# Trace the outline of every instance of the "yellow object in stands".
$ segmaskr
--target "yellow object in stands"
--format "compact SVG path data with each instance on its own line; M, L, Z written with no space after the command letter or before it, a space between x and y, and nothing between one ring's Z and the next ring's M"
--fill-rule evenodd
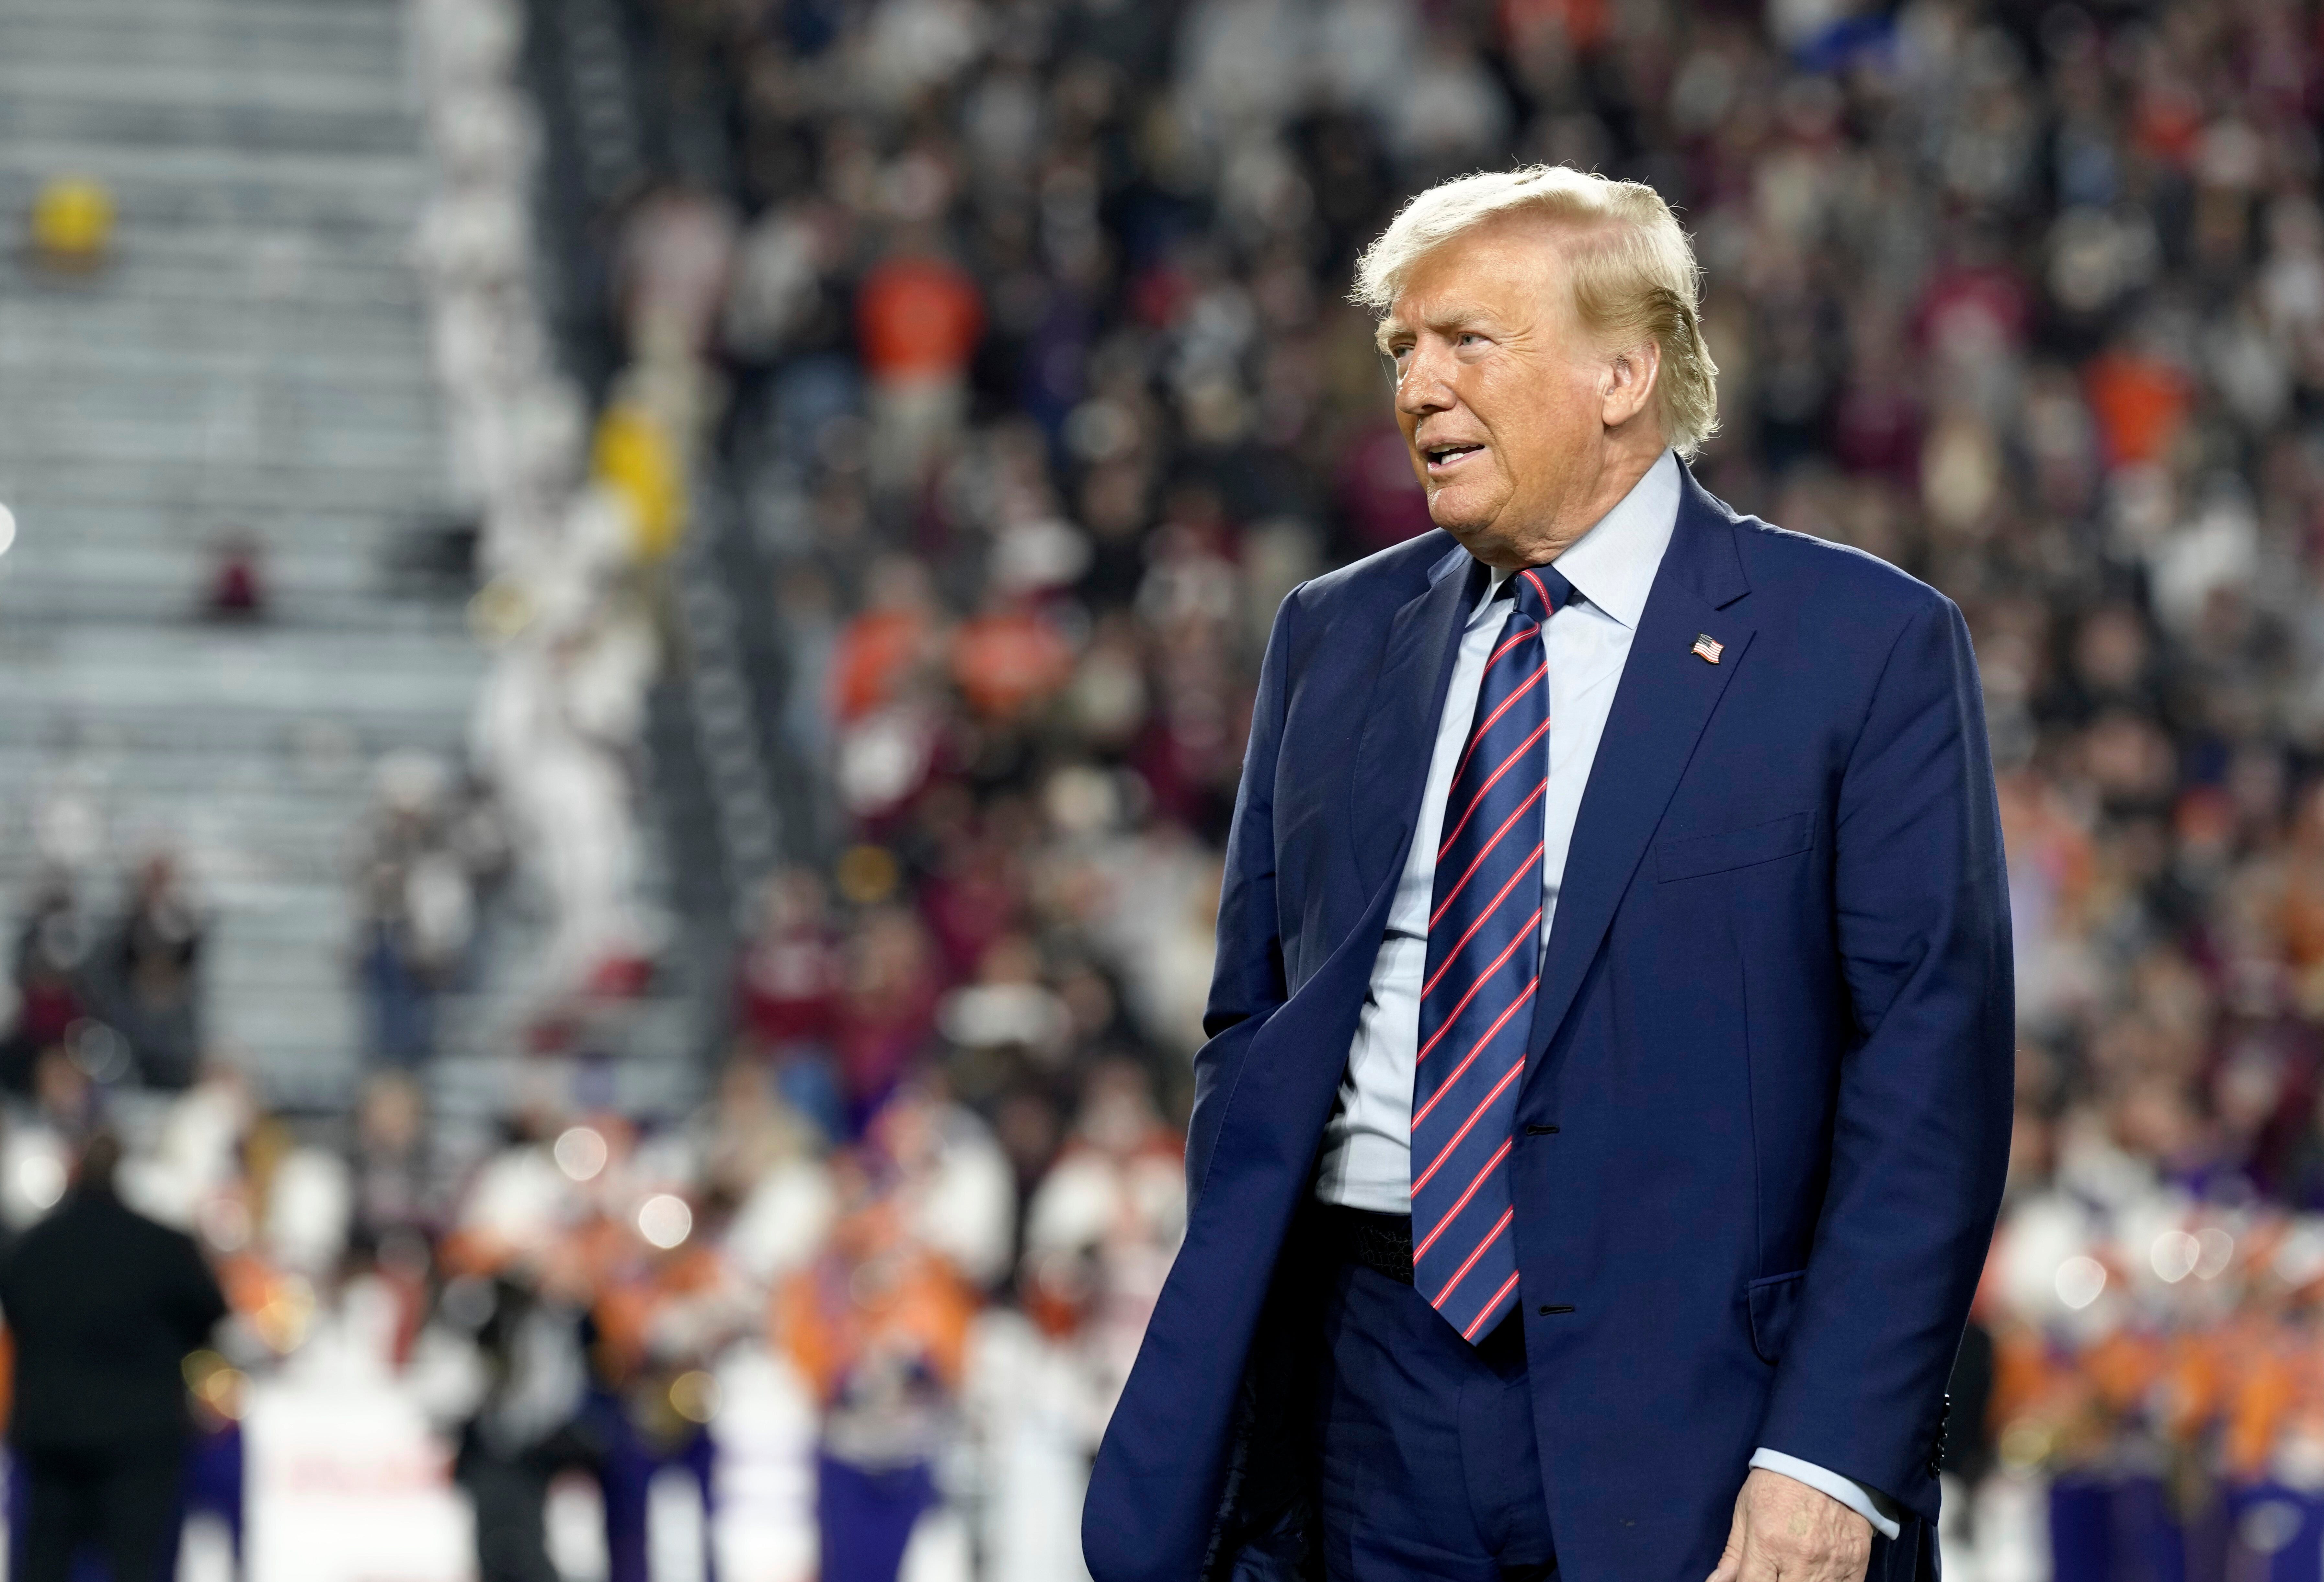
M685 528L686 508L683 471L666 427L644 407L633 402L616 402L607 407L598 421L593 446L593 476L624 499L630 506L636 533L635 554L642 561L659 560L673 548Z

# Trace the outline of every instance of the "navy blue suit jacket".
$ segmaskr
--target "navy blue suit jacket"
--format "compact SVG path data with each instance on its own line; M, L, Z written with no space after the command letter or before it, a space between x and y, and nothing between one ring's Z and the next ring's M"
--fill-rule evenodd
M1943 596L1873 558L1736 515L1687 476L1674 534L1650 594L1582 803L1538 989L1510 1169L1534 1416L1563 1582L1699 1582L1714 1566L1754 1447L1786 1451L1894 1496L1918 1519L1875 1574L1907 1575L1929 1552L1943 1391L1998 1207L2012 1114L2012 984L2003 854L1977 672L1962 618ZM1300 1441L1265 1421L1268 1369L1296 1371L1307 1343L1268 1331L1315 1162L1415 820L1463 616L1482 575L1451 536L1436 531L1296 588L1279 612L1264 662L1231 843L1187 1155L1191 1223L1097 1461L1084 1511L1084 1549L1096 1582L1292 1575L1262 1559L1265 1512L1240 1508ZM1715 664L1691 652L1702 634L1723 645Z

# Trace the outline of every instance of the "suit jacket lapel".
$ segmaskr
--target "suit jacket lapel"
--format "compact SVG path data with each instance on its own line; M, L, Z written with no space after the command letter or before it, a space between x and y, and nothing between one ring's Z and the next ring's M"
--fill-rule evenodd
M1682 498L1675 529L1640 619L1577 816L1536 999L1527 1057L1536 1066L1568 1011L1708 720L1745 657L1755 629L1733 605L1749 592L1735 543L1732 515L1683 469ZM1716 663L1691 652L1702 634L1724 645Z
M1481 565L1457 545L1430 569L1430 587L1403 605L1393 616L1354 754L1351 789L1351 850L1363 895L1370 896L1388 875L1401 868L1419 806L1455 655L1469 610L1486 574Z

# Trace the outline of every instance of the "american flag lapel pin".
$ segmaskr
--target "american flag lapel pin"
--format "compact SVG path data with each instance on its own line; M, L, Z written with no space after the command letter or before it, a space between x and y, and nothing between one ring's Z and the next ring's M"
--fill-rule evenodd
M1705 634L1699 634L1690 652L1711 664L1719 664L1724 645Z

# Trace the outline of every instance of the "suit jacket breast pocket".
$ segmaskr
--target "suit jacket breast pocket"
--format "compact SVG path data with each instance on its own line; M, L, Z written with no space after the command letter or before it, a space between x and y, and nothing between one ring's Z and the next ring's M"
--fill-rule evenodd
M1696 878L1779 860L1808 851L1812 844L1813 819L1810 812L1803 811L1737 829L1660 841L1657 850L1657 879L1663 883Z

